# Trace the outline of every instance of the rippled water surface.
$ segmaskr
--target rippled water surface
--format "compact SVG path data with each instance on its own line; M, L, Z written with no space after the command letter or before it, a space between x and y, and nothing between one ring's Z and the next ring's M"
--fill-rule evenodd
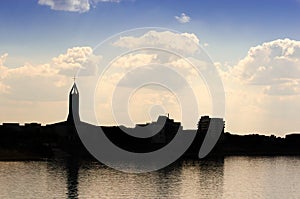
M109 168L96 162L77 162L73 160L66 161L22 162L0 162L0 198L300 198L300 157L228 157L222 160L200 161L184 161L159 171L142 174L135 174L123 173Z

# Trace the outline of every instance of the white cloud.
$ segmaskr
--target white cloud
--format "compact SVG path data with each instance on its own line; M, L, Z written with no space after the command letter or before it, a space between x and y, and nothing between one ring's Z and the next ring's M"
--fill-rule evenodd
M51 6L49 7L53 10L68 11L73 12L77 12L81 13L89 11L90 7L90 3L89 0L39 0L37 4Z
M11 114L6 116L2 115L0 118L3 121L11 121L15 119L19 122L28 121L35 121L49 123L49 117L51 122L55 121L59 118L63 119L67 111L67 99L73 76L78 69L85 69L89 66L103 61L100 57L95 55L93 51L90 47L75 47L67 50L63 53L53 58L47 63L36 65L28 63L16 68L10 68L5 66L5 61L7 54L0 56L0 108ZM108 68L113 70L107 73L100 85L103 90L95 95L100 107L100 121L105 121L105 124L113 124L114 118L110 117L111 109L110 105L112 101L111 94L119 83L121 91L133 90L138 83L142 83L148 80L156 82L162 81L169 84L175 88L172 90L178 90L184 85L184 81L179 81L178 76L171 75L173 69L160 68L159 64L179 70L189 73L188 64L181 60L171 59L159 57L157 52L146 52L142 51L129 54L120 57ZM180 118L180 113L176 110L176 104L172 103L172 99L167 98L166 93L163 89L154 90L152 87L146 90L155 94L154 98L141 92L137 100L145 99L149 105L145 106L145 110L158 102L153 98L166 101L167 106L166 110L173 110L172 116ZM95 82L92 75L91 77L79 77L78 83L81 94L82 111L81 112L82 119L89 118L85 121L93 121L90 117L90 113L86 112L84 107L89 105L89 95L85 95L90 88L92 94L94 91L93 87ZM142 110L138 111L136 107L133 103L133 113L139 112L136 116L135 120L142 121L150 119L144 116ZM137 66L150 66L139 70L133 71ZM122 98L117 98L117 104L125 100ZM182 96L189 96L184 88ZM49 109L49 114L40 114ZM156 68L152 68L153 64L157 64ZM187 78L183 75L182 80ZM191 122L193 125L197 122ZM45 108L42 106L50 106Z
M160 59L161 54L155 54L143 52L144 53L133 53L122 56L115 60L105 73L102 78L113 87L117 86L118 82L123 86L133 88L139 84L141 84L147 80L152 79L152 82L161 82L161 80L168 82L173 82L171 86L177 89L182 88L183 84L180 84L178 79L180 74L183 78L187 78L196 73L193 70L192 65L186 60L179 58L175 60L167 60Z
M185 79L189 83L195 82L195 79L202 79L198 73L206 73L210 71L211 67L207 62L192 57L182 58L178 56L174 56L164 52L165 51L154 51L148 50L139 51L124 55L119 57L112 62L110 66L102 77L116 85L124 76L129 75L126 81L131 83L126 85L133 88L136 82L141 82L147 79L147 77L151 77L159 79L163 79L173 81L172 87L180 88L184 85L176 83L176 78L180 77ZM133 77L136 74L139 78ZM176 73L177 75L173 74Z
M180 23L186 23L190 22L191 18L184 13L180 13L182 14L179 16L175 16L175 19Z
M158 49L160 48L165 50L174 51L183 54L183 55L192 54L199 50L199 40L197 36L195 34L191 33L175 33L168 31L159 32L157 31L150 31L139 37L129 36L122 37L112 45L116 46L130 49L134 49L143 47L147 46L148 47L152 47Z
M65 96L66 91L69 87L72 75L73 77L79 68L83 68L83 71L87 70L90 73L94 71L94 63L100 60L100 57L93 55L93 50L89 47L75 47L67 50L67 52L56 57L55 57L48 63L38 65L34 65L27 63L20 67L10 68L4 66L7 54L0 57L0 93L6 97L12 99L38 101L53 101L61 99Z
M125 68L131 68L135 67L144 66L153 63L153 62L157 57L157 55L156 54L152 54L141 53L137 54L130 54L122 56L117 59L113 62L112 67Z
M53 67L59 70L59 74L67 75L68 76L75 76L79 68L81 68L81 75L94 75L97 69L96 65L100 62L101 57L93 54L93 51L91 47L74 47L69 49L68 49L66 53L53 58L51 63Z
M226 96L226 114L227 130L242 133L251 133L255 132L264 133L274 133L281 136L290 131L299 130L298 123L299 118L300 82L300 41L288 39L278 39L250 48L246 56L233 66L226 63L225 64L215 63L223 80Z
M122 0L39 0L37 4L49 6L53 10L67 11L72 12L77 12L82 13L86 12L90 10L91 5L94 5L100 2L119 2Z
M256 46L251 48L248 52L246 57L239 61L240 62L226 73L227 78L237 78L240 82L251 85L263 86L266 94L275 95L289 95L300 94L299 84L300 82L300 41L293 40L289 39L280 39L269 42L266 42L261 45Z

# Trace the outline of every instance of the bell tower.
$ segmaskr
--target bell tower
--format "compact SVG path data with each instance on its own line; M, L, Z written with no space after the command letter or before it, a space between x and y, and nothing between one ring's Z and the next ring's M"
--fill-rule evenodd
M75 81L70 91L69 96L69 111L67 121L70 124L74 124L76 122L80 122L79 111L79 94Z

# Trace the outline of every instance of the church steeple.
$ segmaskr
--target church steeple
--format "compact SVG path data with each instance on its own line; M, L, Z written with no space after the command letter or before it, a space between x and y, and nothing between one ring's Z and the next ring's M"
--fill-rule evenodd
M78 122L80 121L79 112L79 92L75 82L75 80L74 79L74 83L70 91L69 96L69 111L68 115L67 122L71 124L74 124L74 122Z

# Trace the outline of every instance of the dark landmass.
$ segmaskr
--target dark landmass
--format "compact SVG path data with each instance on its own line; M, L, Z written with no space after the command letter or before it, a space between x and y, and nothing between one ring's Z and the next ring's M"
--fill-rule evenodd
M39 160L53 158L63 158L72 156L85 159L94 159L85 148L82 143L76 131L76 127L68 122L62 122L44 126L35 123L22 125L7 123L0 125L0 160ZM137 138L129 135L118 127L99 127L84 123L81 125L86 125L93 129L101 128L109 139L116 145L128 151L140 153L154 151L163 147L171 141L176 135L177 131L181 129L184 133L188 133L195 134L195 139L182 158L187 158L198 159L198 153L206 135L207 129L200 129L204 126L206 126L211 118L206 117L202 117L200 121L198 130L183 130L180 124L164 116L160 116L157 123L161 120L165 120L162 129L155 135L149 138ZM295 155L300 155L300 134L290 134L283 138L273 136L256 135L258 134L248 135L235 135L222 132L217 144L208 156L251 155L268 155L272 156ZM134 128L125 128L130 132L142 127L138 126Z
M101 128L110 141L121 148L131 152L142 153L154 151L163 147L172 141L179 131L188 134L193 134L195 137L191 145L182 156L181 158L198 159L198 153L207 136L211 137L217 136L217 132L211 131L209 136L208 135L208 130L211 123L212 119L207 116L200 117L197 130L183 130L181 124L166 116L159 116L158 120L149 124L138 124L135 128L117 127L102 127L96 126L80 121L79 112L79 93L75 82L69 96L69 113L66 121L44 126L36 123L32 123L21 125L17 123L3 123L0 127L0 160L39 160L55 158L62 158L75 157L81 159L94 159L87 150L82 143L77 132L75 124L84 127L86 135L97 132ZM223 129L217 143L207 157L222 157L232 155L249 155L280 156L291 155L300 156L300 134L294 134L286 135L284 139L273 135L267 136L255 134L249 135L235 135L228 133L224 133L224 123ZM148 135L146 138L138 138L125 133L128 132L135 134L140 133ZM152 132L159 132L152 136Z

